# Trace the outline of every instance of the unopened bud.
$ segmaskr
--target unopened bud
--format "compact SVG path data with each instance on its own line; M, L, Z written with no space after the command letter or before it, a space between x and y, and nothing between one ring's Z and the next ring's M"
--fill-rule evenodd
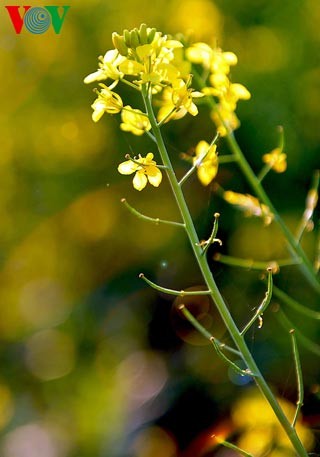
M126 28L123 32L124 39L126 46L131 47L131 37L130 33Z
M156 28L152 28L148 30L148 44L150 44L153 40L155 36L156 32Z
M121 55L126 56L127 56L128 52L128 48L125 43L123 37L114 32L112 35L112 40L114 47L118 50Z
M148 43L148 40L147 27L145 23L142 23L139 30L140 42L143 45Z
M131 48L135 48L140 45L140 43L137 29L135 29L130 32L130 38Z

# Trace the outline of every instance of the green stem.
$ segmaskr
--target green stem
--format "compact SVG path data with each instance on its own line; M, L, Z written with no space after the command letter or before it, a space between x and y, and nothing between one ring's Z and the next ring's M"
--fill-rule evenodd
M221 316L234 342L241 353L244 361L250 371L256 375L254 380L269 403L295 449L299 457L309 457L300 440L265 380L261 374L247 346L244 338L240 333L215 282L208 264L206 257L202 255L202 251L189 209L185 200L184 195L175 174L159 127L152 107L151 99L146 86L142 86L142 93L153 132L163 164L167 167L166 172L183 221L185 225L187 234L194 254L206 284Z
M268 206L286 239L291 253L295 257L300 257L302 261L300 268L306 278L318 293L320 293L320 283L316 276L312 265L301 246L290 231L276 210L265 191L259 179L255 174L247 161L234 136L234 135L224 123L222 118L221 120L227 130L226 140L230 149L236 160L243 174L256 195L264 204ZM216 103L212 97L207 97L207 102L212 109L216 111L217 109ZM204 83L200 76L194 71L194 76L201 88L204 88Z
M302 259L302 263L300 265L301 270L306 278L316 291L320 293L320 284L315 275L312 265L301 246L296 240L294 236L290 231L274 207L260 182L249 165L242 152L232 133L229 133L226 137L229 146L233 153L237 156L238 160L237 161L240 168L257 196L264 204L268 206L275 219L282 231L287 241L293 257L297 257Z

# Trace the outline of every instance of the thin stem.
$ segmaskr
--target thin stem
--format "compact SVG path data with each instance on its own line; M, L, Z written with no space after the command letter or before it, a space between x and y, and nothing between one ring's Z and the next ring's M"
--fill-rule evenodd
M242 376L252 376L252 377L256 376L260 376L259 374L255 374L253 373L248 369L242 369L228 358L221 350L218 345L217 345L214 337L213 336L210 340L218 356L237 373L241 375Z
M271 300L272 295L273 283L272 274L272 270L270 267L268 270L268 284L266 293L264 298L262 302L258 308L257 309L254 315L246 325L242 331L241 330L241 335L243 335L247 332L257 319L261 320L260 321L259 328L263 327L262 326L263 321L262 320L262 316L264 312L268 306Z
M233 154L229 154L227 155L218 155L218 163L221 164L228 163L232 163L237 161L237 159Z
M309 260L304 251L284 222L270 200L261 183L253 171L246 159L235 138L233 133L221 117L220 119L227 131L226 140L233 155L237 158L237 162L243 174L256 195L270 210L283 233L289 246L290 251L294 258L298 257L302 259L300 266L300 268L306 278L318 293L320 293L320 283L315 274L312 264ZM216 103L212 97L208 96L206 99L209 106L218 113ZM205 85L203 81L196 71L193 71L194 77L202 89Z
M255 373L258 376L254 378L256 383L272 408L296 451L299 457L308 457L307 453L295 431L265 380L262 376L247 346L243 336L240 333L215 282L208 264L206 257L202 255L202 251L189 209L187 205L181 188L175 174L153 111L150 95L146 86L142 86L142 93L152 130L157 142L158 148L163 164L167 166L166 173L183 221L186 227L186 231L194 254L205 282L208 288L220 314L232 338L242 355L242 358L251 373Z
M134 208L127 202L125 198L122 198L121 201L126 207L129 211L137 217L144 220L145 221L153 223L157 225L162 224L170 225L185 228L184 224L178 222L160 219L161 218L153 218L145 215L141 213Z
M295 427L298 416L300 410L303 405L304 398L304 394L303 379L300 358L297 343L295 335L295 330L291 328L290 333L292 344L293 356L294 358L296 375L297 383L298 398L297 399L297 407L295 413L294 418L292 422L292 426Z
M313 177L311 187L307 195L306 203L306 207L296 233L296 239L299 243L301 239L310 222L317 204L318 200L318 191L320 176L319 170L315 170Z
M261 270L265 271L270 267L274 273L279 271L280 267L284 267L294 265L298 265L301 263L301 259L292 259L294 258L265 261L258 261L251 259L244 259L218 253L214 254L214 260L227 265L239 267L248 269L257 270Z
M178 296L182 297L185 296L193 296L206 295L210 295L210 291L208 290L189 291L179 290L181 291L165 288L163 287L158 285L147 278L145 276L143 273L140 273L139 278L145 281L148 285L154 289L166 294Z
M235 445L227 441L220 439L217 436L216 439L218 443L219 444L230 449L237 451L237 452L245 457L253 457L253 455L247 452Z
M184 316L189 322L191 324L207 339L212 343L214 342L218 347L220 351L225 350L230 352L240 357L243 355L240 352L233 348L221 342L216 338L201 325L194 317L186 307L184 304L180 304L182 305L179 305L179 309Z
M186 181L201 164L203 161L207 156L211 148L216 142L219 137L219 136L218 132L211 142L206 152L200 159L196 160L192 167L190 169L183 177L179 182L179 186L181 187Z
M301 344L303 346L312 353L318 356L320 356L320 346L312 341L298 330L295 328L295 332L297 337ZM292 323L281 309L277 309L276 315L281 325L288 331L295 327Z
M214 222L212 232L208 240L207 240L203 243L200 244L204 245L202 254L204 255L207 251L211 244L215 243L213 242L217 242L221 245L220 246L222 245L222 241L221 240L216 238L216 237L218 230L218 222L220 215L219 213L215 213L214 216Z
M316 320L320 320L320 312L315 311L305 307L296 300L291 297L286 293L274 285L273 288L273 295L289 306L296 311L305 316Z

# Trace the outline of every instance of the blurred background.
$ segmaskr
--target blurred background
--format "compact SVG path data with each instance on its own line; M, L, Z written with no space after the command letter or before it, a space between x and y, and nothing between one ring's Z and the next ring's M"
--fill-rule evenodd
M182 320L176 310L179 301L148 288L137 276L141 272L165 287L181 289L203 285L186 241L175 228L149 225L128 213L119 200L124 196L135 207L147 215L177 220L176 207L167 185L138 192L132 189L131 179L118 174L116 168L127 153L144 153L154 146L147 140L119 131L119 118L105 115L97 125L91 121L92 86L84 86L83 77L97 69L97 57L112 48L111 33L146 23L166 33L192 32L194 39L217 44L237 54L240 62L233 72L233 80L244 84L252 93L252 100L240 103L237 113L242 124L235 134L255 172L262 168L261 156L278 146L277 125L284 127L289 169L282 175L270 173L265 180L265 188L292 231L302 215L314 168L319 168L320 120L320 4L318 0L177 0L131 1L90 0L57 2L71 5L59 36L50 30L41 36L24 31L16 36L2 0L0 14L1 111L0 116L0 283L0 424L2 457L160 457L237 456L235 452L218 446L213 434L247 446L258 445L256 455L262 455L275 437L273 423L249 379L238 377L216 356L211 347ZM275 224L265 227L260 219L247 218L223 202L211 186L203 188L195 178L190 180L185 192L201 239L209 236L213 212L221 212L219 236L223 241L222 248L212 247L208 254L215 278L239 326L243 326L265 294L260 272L228 267L213 261L215 251L247 259L270 260L289 256L283 239ZM289 410L296 401L296 382L289 335L277 318L277 303L274 299L261 330L254 328L248 332L249 347L270 384ZM317 323L282 305L288 317L314 344L312 352L300 347L305 386L302 432L311 451L319 452L320 397L319 330ZM190 116L165 126L164 133L180 177L188 166L179 159L179 152L189 152L200 139L211 141L215 130L204 111L196 121ZM282 268L274 282L313 310L320 302L296 267ZM230 341L212 303L203 297L189 302L189 306L215 336L226 342ZM221 166L216 182L225 188L240 192L251 192L237 168L231 164ZM313 260L316 240L313 232L303 237L306 251ZM257 430L244 417L266 417ZM295 455L284 444L281 451L271 455L284 457ZM219 144L220 153L228 152L222 139Z

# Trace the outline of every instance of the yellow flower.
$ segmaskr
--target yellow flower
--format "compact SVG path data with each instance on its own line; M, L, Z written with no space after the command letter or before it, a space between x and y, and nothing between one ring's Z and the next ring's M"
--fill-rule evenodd
M131 132L136 135L139 136L151 129L151 126L148 117L138 109L133 109L130 105L126 105L123 109L121 114L122 122L119 127L124 131Z
M269 225L272 221L274 216L270 211L269 207L264 204L260 203L258 199L248 194L244 194L238 193L231 191L225 191L223 194L223 198L229 203L233 205L237 206L244 211L247 216L251 216L262 217L264 220L264 224Z
M203 96L203 94L192 89L188 87L188 83L186 83L181 79L177 79L172 83L172 87L165 88L162 95L163 97L162 101L160 102L162 106L159 111L157 117L159 121L167 118L166 121L173 119L180 119L188 113L195 117L198 113L197 107L193 101L193 98L198 98ZM172 111L172 115L169 115Z
M123 37L117 34L113 34L113 40L120 52L125 52L126 58L118 68L123 74L130 75L134 75L140 78L135 83L145 83L149 82L154 86L164 83L166 84L179 77L180 73L178 69L172 63L175 56L174 51L179 48L183 47L182 43L176 40L171 40L161 33L156 31L156 29L151 29L142 24L139 29L134 29L130 31L126 30L123 33Z
M133 186L136 190L140 191L144 189L148 181L153 187L158 187L162 180L162 174L156 163L153 159L153 153L148 153L145 158L140 155L136 158L123 162L118 166L118 170L121 174L125 175L129 175L135 173L133 180Z
M269 165L272 169L278 173L281 173L285 171L287 167L287 163L286 160L287 156L286 154L282 152L282 148L276 148L269 153L263 155L263 162Z
M187 58L192 62L197 64L201 64L212 73L217 73L228 74L230 70L230 66L237 64L237 57L234 53L230 52L224 52L219 48L212 48L205 43L200 42L194 44L187 49L186 54Z
M98 122L105 112L107 113L114 114L118 113L122 110L123 106L122 100L120 96L116 93L112 91L104 84L100 83L99 85L103 88L99 91L101 92L97 91L98 97L92 105L93 110L94 110L92 114L92 118L94 122Z
M234 423L237 431L242 430L239 440L237 444L240 448L245 449L253 455L260 455L265 454L268 450L272 452L267 455L286 457L292 457L292 447L288 438L279 423L270 406L266 403L264 399L256 394L251 392L236 402L233 408L232 417ZM307 450L311 450L314 443L314 438L312 432L298 419L296 426L296 430L303 444ZM278 399L281 406L288 419L292 422L295 412L295 406L284 399ZM271 443L276 448L271 451Z
M86 84L91 82L104 80L108 78L115 80L119 80L124 74L119 70L119 65L123 63L126 59L125 57L121 56L117 50L108 50L104 56L105 57L99 56L99 69L95 72L88 75L84 80Z
M240 122L234 111L230 110L228 106L221 103L216 105L216 109L212 111L210 115L215 124L216 124L218 133L222 136L226 136L229 132L235 130L240 126Z
M213 180L217 173L218 169L218 157L216 153L216 145L211 146L205 141L200 141L197 145L195 151L196 155L193 159L193 164L197 166L197 175L201 183L206 186Z

